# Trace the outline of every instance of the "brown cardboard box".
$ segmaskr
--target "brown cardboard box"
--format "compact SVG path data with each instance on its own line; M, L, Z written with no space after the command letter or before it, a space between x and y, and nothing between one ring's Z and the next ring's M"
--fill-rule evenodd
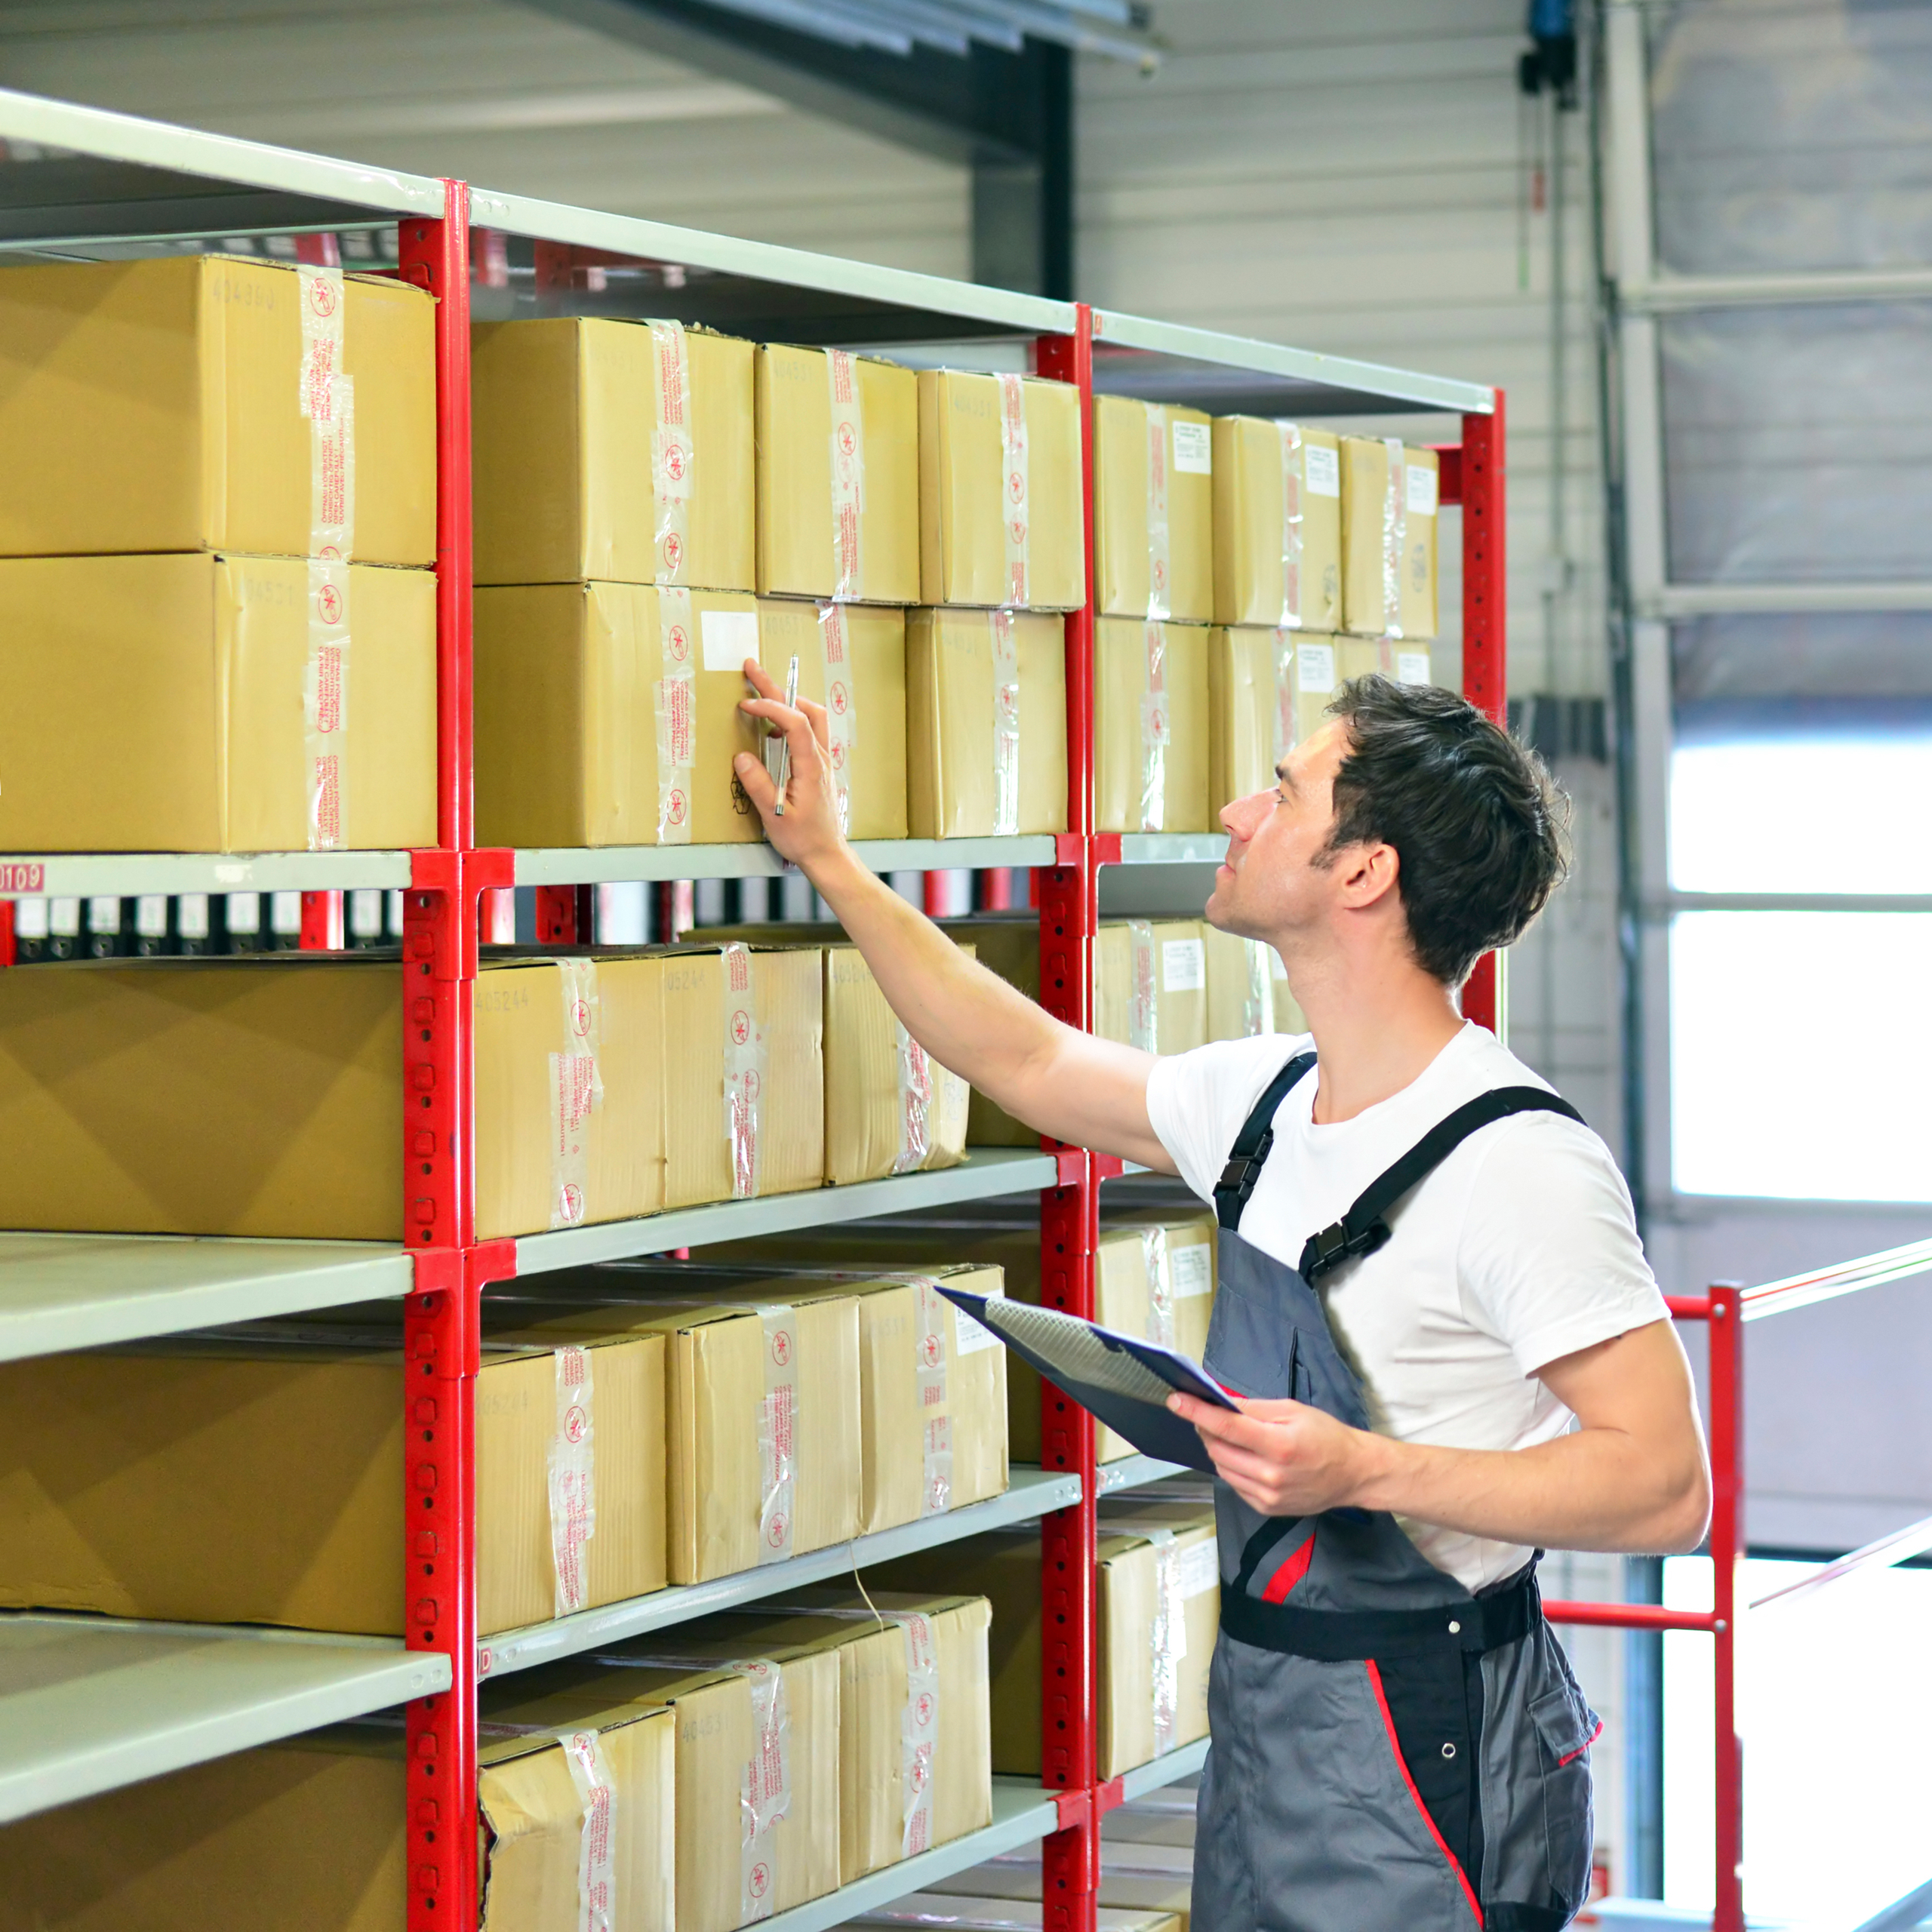
M764 949L732 944L715 947L681 946L663 952L664 1096L666 1208L806 1189L821 1184L825 1169L823 968L814 948Z
M1205 959L1201 921L1103 920L1095 949L1095 1032L1100 1036L1162 1054L1183 1053L1206 1042Z
M977 915L942 921L943 928L962 947L971 949L979 961L1031 999L1038 1000L1038 916L1033 912ZM977 1090L971 1090L966 1138L969 1146L1038 1146L1041 1137L1038 1132L1011 1115Z
M1038 1899L986 1899L933 1891L916 1893L846 1921L853 1928L881 1928L903 1926L949 1927L954 1932L1038 1932L1044 1924L1044 1906ZM1096 1909L1096 1932L1185 1932L1185 1918L1168 1912L1105 1906ZM961 1887L971 1874L961 1874L943 1882Z
M475 596L475 811L479 840L513 847L758 842L762 829L731 768L737 753L758 749L757 730L737 707L750 692L742 673L744 659L758 656L758 607L751 596L597 582L480 589Z
M900 839L908 836L906 761L906 659L904 612L901 609L767 598L758 601L759 662L782 689L786 684L790 659L798 659L800 697L826 706L835 797L845 834L852 839Z
M1238 1039L1269 1033L1298 1034L1306 1031L1305 1020L1288 989L1279 955L1263 943L1205 926L1208 1038L1211 1041Z
M1295 632L1272 629L1217 627L1208 634L1208 804L1216 815L1227 804L1276 785L1275 764L1292 741L1291 718L1284 718L1283 695L1291 692Z
M675 1713L675 1800L641 1813L641 1822L675 1819L675 1932L724 1932L836 1889L839 1865L838 1665L830 1652L789 1651L754 1658L741 1651L725 1668L697 1668L676 1660L677 1629L485 1684L478 1729L487 1738L497 1726L568 1733L635 1706L664 1704ZM749 1846L740 1837L746 1793L762 1826ZM617 1787L620 1820L629 1819L621 1784ZM552 1924L577 1923L561 1912ZM620 1902L620 1925L631 1909Z
M17 558L0 561L0 670L8 696L0 712L0 848L14 851L143 850L222 852L341 847L381 849L433 844L435 836L435 580L428 571L351 566L324 587L333 598L346 577L354 645L345 655L340 737L344 764L336 787L312 786L303 691L310 664L311 567L303 559L202 554ZM17 478L33 466L18 460L8 472Z
M1402 445L1398 439L1341 438L1343 629L1353 633L1426 640L1437 634L1437 531L1440 460L1435 450Z
M664 1037L661 989L667 961L657 954L597 955L587 952L568 957L488 958L473 986L476 1108L477 1232L478 1239L651 1214L665 1202Z
M1291 743L1300 743L1330 722L1329 708L1345 679L1340 667L1343 639L1303 634L1296 638L1293 646L1291 707L1294 734Z
M931 370L919 373L921 603L1070 611L1085 603L1084 498L1079 393L1072 385L1029 377Z
M907 631L907 746L909 824L913 838L933 838L1057 832L1066 829L1066 705L1064 620L1057 615L921 608L909 614Z
M394 1335L287 1324L52 1357L0 1367L0 1601L8 1606L190 1622L254 1623L375 1635L405 1634L403 1358ZM493 1632L663 1588L665 1580L664 1338L653 1334L586 1346L566 1391L555 1348L521 1338L496 1337L486 1348L475 1394L479 1629ZM586 1537L553 1512L548 1463L566 1405L591 1414L585 1462L595 1500L595 1528Z
M909 605L920 601L918 401L915 372L887 361L842 351L764 344L755 358L758 589L761 594Z
M1426 641L1385 637L1380 638L1345 637L1337 639L1337 675L1338 683L1371 674L1380 675L1398 683L1426 685L1432 681L1430 651Z
M752 344L677 323L555 316L482 325L472 329L472 394L475 577L478 584L574 583L586 579L750 592L755 587Z
M831 1652L839 1659L840 1882L849 1884L875 1871L984 1827L992 1823L987 1644L991 1607L983 1597L878 1593L868 1598L848 1587L807 1587L782 1600L718 1617L673 1633L681 1647L688 1641L737 1654L792 1649ZM923 1753L915 1783L910 1755Z
M435 561L435 303L400 279L287 267L217 254L166 259L12 267L0 272L0 445L11 453L0 485L0 555L41 555L207 550L288 557L317 554L312 399L328 408L324 385L304 378L334 353L354 387L349 449L353 561L424 568Z
M1211 829L1210 811L1209 632L1204 626L1103 617L1096 626L1096 827L1101 831L1187 832Z
M1337 438L1331 433L1287 422L1235 416L1217 418L1214 424L1214 620L1218 624L1334 632L1341 622L1340 495Z
M1198 410L1150 405L1124 396L1097 396L1094 403L1097 608L1101 614L1208 623L1214 617L1213 449L1210 420Z

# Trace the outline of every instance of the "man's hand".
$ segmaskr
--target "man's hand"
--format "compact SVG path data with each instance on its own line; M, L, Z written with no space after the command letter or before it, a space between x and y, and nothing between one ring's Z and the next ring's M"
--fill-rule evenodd
M783 814L777 811L777 786L761 758L742 752L734 761L739 783L758 811L774 849L818 882L822 874L835 865L845 846L838 825L830 761L828 724L823 706L801 698L795 706L786 705L782 690L753 658L744 660L744 675L758 696L741 701L740 709L785 741L789 756Z
M1336 1420L1321 1410L1290 1400L1252 1400L1236 1397L1238 1415L1179 1393L1168 1398L1168 1408L1195 1426L1219 1474L1251 1507L1265 1515L1296 1518L1355 1503L1366 1452L1372 1453L1376 1438Z

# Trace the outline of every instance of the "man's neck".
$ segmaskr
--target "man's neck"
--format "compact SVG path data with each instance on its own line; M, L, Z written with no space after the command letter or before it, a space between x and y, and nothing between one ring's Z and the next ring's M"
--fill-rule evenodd
M1379 971L1364 964L1310 986L1300 1001L1316 1046L1319 1078L1312 1117L1319 1125L1342 1123L1401 1091L1420 1077L1462 1029L1463 1021L1447 987L1406 963Z

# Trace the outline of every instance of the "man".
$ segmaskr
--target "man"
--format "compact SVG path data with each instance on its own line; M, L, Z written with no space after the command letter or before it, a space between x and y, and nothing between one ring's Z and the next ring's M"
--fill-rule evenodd
M1282 761L1277 785L1223 811L1230 844L1206 911L1211 923L1275 949L1312 1037L1249 1038L1164 1059L1069 1029L965 956L850 854L828 804L823 714L787 706L755 663L745 667L759 696L743 706L790 745L785 813L758 760L740 756L737 771L779 851L801 865L866 956L891 1006L933 1056L1043 1133L1180 1174L1221 1218L1220 1281L1205 1365L1239 1401L1238 1414L1177 1396L1219 1472L1223 1623L1210 1678L1213 1748L1200 1798L1193 1920L1205 1932L1553 1932L1585 1899L1592 1838L1587 1752L1598 1728L1542 1616L1533 1574L1539 1547L1657 1552L1694 1548L1707 1519L1709 1476L1687 1366L1637 1240L1628 1193L1605 1148L1543 1082L1457 1011L1457 990L1482 952L1515 940L1562 878L1561 799L1534 757L1454 694L1368 677L1345 687L1331 720Z

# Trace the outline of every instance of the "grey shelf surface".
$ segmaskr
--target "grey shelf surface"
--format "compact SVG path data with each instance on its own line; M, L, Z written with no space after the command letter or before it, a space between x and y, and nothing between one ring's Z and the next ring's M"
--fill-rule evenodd
M1098 1466L1097 1492L1100 1497L1116 1494L1178 1475L1198 1472L1190 1471L1187 1466L1137 1454Z
M66 1233L0 1232L0 1361L22 1358L370 1300L405 1296L414 1284L414 1262L399 1245L372 1243L224 1239Z
M1229 840L1226 832L1181 833L1134 833L1121 835L1121 864L1130 865L1195 863L1219 863L1226 857Z
M1046 1188L1057 1183L1057 1163L1051 1155L1025 1149L982 1148L970 1150L964 1162L952 1168L673 1211L644 1218L558 1230L516 1239L516 1273L520 1276L696 1245L701 1245Z
M1203 1737L1121 1774L1120 1780L1123 1802L1128 1802L1199 1772L1205 1764L1211 1740Z
M331 851L238 854L0 854L0 897L174 895L180 894L406 888L411 884L411 860L408 851Z
M1009 1489L1001 1496L771 1564L700 1584L675 1587L483 1638L479 1644L479 1676L497 1676L690 1621L702 1615L781 1595L787 1590L843 1577L854 1571L991 1531L1023 1524L1078 1503L1081 1492L1078 1477L1022 1466L1013 1469Z
M440 217L445 205L443 182L0 88L0 140L8 158L0 163L0 250L102 251L117 241L144 243L307 229L355 227L411 215Z
M768 1932L822 1932L915 1892L927 1890L984 1861L1042 1839L1057 1826L1057 1807L1053 1794L1024 1780L995 1777L992 1781L992 1823L986 1828L878 1871L814 1901L779 1914L764 1922Z
M10 1820L217 1757L449 1689L449 1660L438 1653L410 1651L390 1640L59 1616L0 1614L0 1823Z
M515 878L518 885L578 884L707 878L778 877L786 871L785 861L766 844L521 849L515 853ZM1050 835L1008 838L856 841L853 851L876 872L1053 865L1056 858L1055 841Z

